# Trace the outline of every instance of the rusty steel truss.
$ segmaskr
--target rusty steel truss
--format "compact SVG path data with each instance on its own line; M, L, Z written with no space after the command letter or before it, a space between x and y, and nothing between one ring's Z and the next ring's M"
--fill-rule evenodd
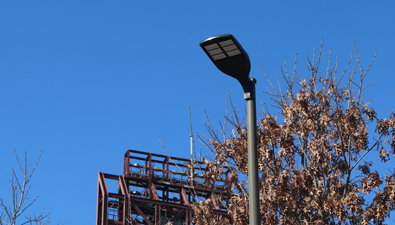
M218 203L218 196L222 196L228 176L229 171L225 171L222 178L217 181L207 184L204 176L207 170L203 163L189 160L175 157L133 150L128 150L124 156L124 168L123 175L113 175L99 172L98 177L98 189L96 225L125 225L130 224L137 225L141 224L156 225L174 224L175 225L189 225L193 224L193 215L191 203L200 200L211 199L214 207L214 213L219 217L223 216L228 217L226 207L228 204L228 200L226 196L221 197L222 203ZM109 183L113 184L113 189L109 190Z

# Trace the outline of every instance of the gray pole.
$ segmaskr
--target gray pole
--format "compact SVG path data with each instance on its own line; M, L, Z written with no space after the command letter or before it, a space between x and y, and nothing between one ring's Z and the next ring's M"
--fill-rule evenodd
M248 153L248 168L249 190L249 225L260 225L260 206L259 197L258 168L257 145L256 115L256 102L255 89L256 79L251 78L250 82L251 86L251 92L245 93L244 97L247 102L247 123Z

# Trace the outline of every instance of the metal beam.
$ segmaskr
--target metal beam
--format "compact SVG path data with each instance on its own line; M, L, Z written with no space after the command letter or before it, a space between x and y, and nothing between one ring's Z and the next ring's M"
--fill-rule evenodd
M144 220L145 221L149 224L147 225L153 225L150 220L147 219L147 217L139 208L134 202L132 199L131 204L133 207Z

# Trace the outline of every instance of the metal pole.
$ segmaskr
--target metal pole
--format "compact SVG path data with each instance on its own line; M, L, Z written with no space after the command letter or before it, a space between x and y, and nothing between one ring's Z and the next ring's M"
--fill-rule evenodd
M248 149L248 168L249 190L249 225L260 225L260 208L259 197L258 168L257 145L256 115L256 102L255 89L256 79L251 78L250 82L251 86L251 92L244 94L244 97L247 102L247 120L248 124L247 127Z

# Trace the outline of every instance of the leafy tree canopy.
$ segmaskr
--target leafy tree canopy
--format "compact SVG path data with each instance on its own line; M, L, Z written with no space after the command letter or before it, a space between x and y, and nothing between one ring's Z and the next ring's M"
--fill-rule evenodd
M356 47L345 69L339 72L337 62L331 67L331 54L325 69L321 69L322 55L322 44L318 57L308 61L308 75L305 79L296 72L296 58L294 71L291 75L286 68L281 72L288 86L276 88L268 79L272 89L266 91L280 110L281 121L274 115L264 112L257 124L258 138L258 154L260 190L260 204L261 220L263 224L382 224L389 217L389 213L395 209L395 171L376 171L370 156L378 157L377 162L385 164L395 155L395 115L391 110L389 118L378 118L375 111L363 97L365 87L364 80L374 60L364 69L360 62L361 54L357 53ZM227 167L231 167L226 185L225 193L230 199L228 209L230 219L216 217L212 212L213 207L211 199L194 203L195 219L198 224L248 224L248 185L244 178L248 175L247 134L246 124L240 117L232 103L233 116L226 116L226 123L231 125L232 131L230 137L226 135L226 124L218 133L209 122L208 129L210 137L199 136L200 140L214 153L214 157L207 157L203 160L209 170L205 178L207 184L219 178Z

